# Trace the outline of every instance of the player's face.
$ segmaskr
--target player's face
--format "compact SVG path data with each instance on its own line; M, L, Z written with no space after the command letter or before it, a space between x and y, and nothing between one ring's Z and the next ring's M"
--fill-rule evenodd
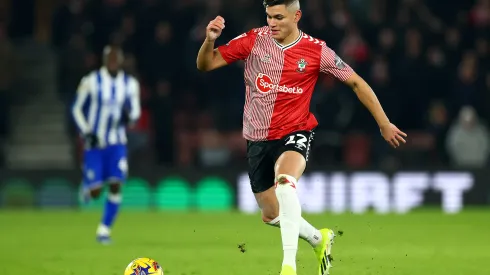
M272 34L273 38L280 41L285 39L287 37L297 28L297 24L301 16L301 11L292 11L287 8L286 5L275 5L277 6L267 7L266 10L267 18L267 22Z
M118 71L120 66L119 64L118 55L116 51L112 51L108 54L107 58L107 62L106 65L108 70L112 72L114 72Z

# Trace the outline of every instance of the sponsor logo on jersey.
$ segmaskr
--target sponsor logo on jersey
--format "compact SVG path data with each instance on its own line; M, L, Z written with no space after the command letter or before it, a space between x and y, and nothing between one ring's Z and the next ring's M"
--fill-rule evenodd
M278 92L294 94L301 94L303 93L303 89L299 87L287 87L286 85L282 85L274 84L272 81L271 77L265 74L259 73L256 78L255 82L257 90L260 92L264 93L268 93L274 90Z

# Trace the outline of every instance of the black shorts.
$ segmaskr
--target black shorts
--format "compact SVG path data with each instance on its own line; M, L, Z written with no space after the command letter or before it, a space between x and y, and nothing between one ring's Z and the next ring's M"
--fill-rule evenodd
M259 141L247 141L247 150L248 172L253 193L258 193L266 191L274 185L275 176L274 167L276 161L283 152L288 151L294 151L298 152L304 156L306 161L308 161L310 150L314 136L314 130L310 131L300 131L289 134L279 140Z

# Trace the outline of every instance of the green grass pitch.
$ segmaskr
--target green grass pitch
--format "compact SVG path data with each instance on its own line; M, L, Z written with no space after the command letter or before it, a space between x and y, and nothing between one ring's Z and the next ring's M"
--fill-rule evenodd
M0 274L70 275L122 275L125 267L135 257L150 257L156 259L164 268L167 275L254 275L279 274L282 257L279 229L262 225L259 215L246 215L235 213L175 213L122 211L113 230L114 245L102 247L94 241L95 228L102 214L96 211L2 211L0 213ZM455 215L444 215L438 210L424 210L404 215L351 214L337 215L310 215L306 217L316 227L330 227L344 231L343 236L337 238L333 250L334 266L331 270L332 275L371 275L379 274L402 275L490 275L490 210L474 209ZM312 251L308 244L301 240L298 255L298 275L316 275L316 262ZM243 254L237 246L244 242L246 250Z

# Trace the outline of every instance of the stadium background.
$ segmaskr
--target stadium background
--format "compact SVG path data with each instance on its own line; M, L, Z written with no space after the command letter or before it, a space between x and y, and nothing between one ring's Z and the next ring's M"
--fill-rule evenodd
M67 228L61 235L71 240L70 230L84 237L77 242L89 256L96 249L86 244L99 215L97 211L72 211L79 209L101 209L102 200L83 207L78 200L80 177L80 143L69 113L78 82L83 75L99 66L102 47L109 43L121 45L126 54L125 69L139 78L141 83L142 119L130 132L130 178L124 190L123 214L120 219L119 241L129 243L105 270L113 272L138 251L164 257L151 246L137 246L128 230L141 230L133 220L161 220L149 236L171 231L196 236L175 224L182 223L193 229L190 220L198 221L204 232L214 232L213 224L224 220L246 232L260 232L257 216L235 215L233 209L256 213L256 207L247 185L244 141L241 136L241 120L244 98L241 63L205 75L197 71L195 61L208 21L220 13L226 20L226 28L218 43L224 43L250 28L266 24L260 0L188 0L170 1L148 0L0 0L0 211L2 242L17 247L21 232L24 244L57 247L54 255L65 247L61 240L53 238L52 228ZM320 77L312 102L312 110L320 121L310 164L299 190L304 210L318 223L333 216L335 223L354 232L344 243L343 258L356 257L358 266L340 267L338 274L367 274L363 268L374 253L380 259L391 259L403 268L392 274L434 273L443 267L455 274L484 274L477 261L485 259L483 245L488 242L488 208L490 201L489 143L490 103L490 0L447 1L431 0L309 0L302 2L303 18L299 26L306 32L324 41L370 83L392 121L409 135L408 143L396 152L386 145L369 113L348 88L328 77ZM441 254L446 262L435 260L425 245L446 247L445 239L455 237L444 230L451 226L460 239L453 246L472 248L462 256L455 247ZM401 249L431 260L425 264L423 258L390 258L398 252L387 243L398 244ZM175 270L180 263L188 275L195 271L171 253L167 253L165 261ZM279 256L278 252L259 245L257 233L249 241L262 253ZM104 263L73 252L59 258L74 264L75 258ZM43 267L46 274L64 274L51 262ZM78 274L95 274L89 265L77 264ZM14 261L14 255L40 256L13 249L6 259ZM402 241L394 232L401 231L420 242ZM164 236L175 252L191 253ZM392 254L383 256L374 248L381 243ZM236 274L244 274L233 259L226 258ZM25 229L41 223L38 237ZM382 218L385 212L412 213ZM201 263L216 261L199 254ZM400 263L418 260L418 267ZM185 243L199 240L181 236ZM369 247L358 250L359 240ZM72 219L71 226L61 223L64 219ZM15 209L28 209L20 217ZM107 250L93 254L105 258ZM220 257L229 257L228 251L220 251ZM220 274L220 269L214 266L208 270ZM461 213L450 218L442 213ZM222 241L236 241L227 235ZM266 260L259 258L254 263L263 264ZM185 216L180 218L171 215L175 212ZM382 224L375 230L369 224ZM367 230L370 239L362 239ZM455 268L462 258L465 264ZM352 217L349 213L366 213ZM41 242L43 235L50 244ZM381 239L376 230L388 239ZM248 238L244 231L239 237ZM431 237L420 237L427 232Z
M154 194L172 197L167 189L183 190L180 196L193 193L198 181L209 182L201 188L217 188L226 191L222 196L231 202L238 201L235 188L245 169L245 143L241 136L241 124L244 95L241 63L207 74L196 71L195 60L207 22L218 13L227 18L227 27L218 43L223 43L252 27L264 25L263 6L255 1L141 1L119 0L95 1L30 1L4 1L0 23L1 48L0 115L2 186L2 205L18 204L39 205L77 205L77 188L79 175L80 143L69 113L79 80L86 73L99 66L102 47L107 44L121 44L126 54L125 68L141 80L143 115L137 126L130 130L130 173L137 191L128 190L128 194L142 194L150 207L160 200ZM409 133L409 143L400 150L392 150L385 144L370 114L347 87L325 76L320 79L312 101L312 109L320 121L308 172L331 174L336 171L367 171L381 173L392 186L391 172L407 170L431 174L451 170L470 173L471 185L461 190L489 190L485 175L490 151L488 127L490 120L489 14L487 1L451 1L442 6L436 1L353 1L304 1L301 28L312 35L325 40L372 85L391 120ZM475 195L468 202L489 204L490 192L486 191L475 201ZM9 192L23 194L22 202L13 199ZM421 189L432 189L428 179ZM217 192L205 192L205 197ZM8 190L27 187L21 191Z

